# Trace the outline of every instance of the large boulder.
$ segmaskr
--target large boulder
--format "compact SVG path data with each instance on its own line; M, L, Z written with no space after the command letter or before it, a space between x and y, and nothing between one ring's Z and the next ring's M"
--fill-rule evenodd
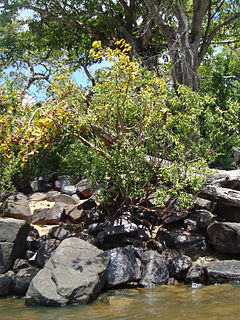
M133 249L129 246L127 247L119 248L115 248L108 251L110 258L110 263L107 272L107 286L110 287L126 284L127 282L131 282L138 281L141 276L140 267L138 263Z
M239 284L240 278L240 261L236 260L226 260L224 261L218 261L212 262L208 264L204 267L206 274L206 283L208 284L225 283L234 282L238 282Z
M32 221L31 220L31 212L27 197L21 193L17 193L17 194L9 196L5 201L2 206L1 211L2 209L2 214L4 217L8 217L18 219L25 220L28 222Z
M9 218L0 218L0 273L4 273L11 268L13 263L15 259L23 257L25 253L27 245L27 241L26 240L30 229L30 225L26 221Z
M208 226L207 232L211 243L216 250L223 253L235 254L239 254L240 252L240 223L222 222L215 222Z
M62 306L68 304L85 304L93 300L104 287L106 280L107 269L109 262L109 258L108 254L100 250L89 243L78 238L73 237L63 240L62 242L48 261L43 269L33 278L26 295L26 304L31 305L41 305Z

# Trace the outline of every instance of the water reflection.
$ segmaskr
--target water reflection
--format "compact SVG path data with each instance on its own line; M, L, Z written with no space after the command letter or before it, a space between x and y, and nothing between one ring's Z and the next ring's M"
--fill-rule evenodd
M235 320L240 311L240 285L228 285L208 286L197 288L192 288L189 286L180 286L176 287L166 286L161 286L157 287L152 290L140 289L131 289L111 291L102 295L98 300L91 304L86 306L70 306L63 308L31 307L25 307L23 299L15 300L11 298L5 299L0 299L0 320L10 320L14 319L23 320L111 320L119 319L124 320L132 319L145 320L154 320L158 319L165 320L173 319L182 320L188 318L192 320L200 320L208 318L208 320L218 320L220 319Z

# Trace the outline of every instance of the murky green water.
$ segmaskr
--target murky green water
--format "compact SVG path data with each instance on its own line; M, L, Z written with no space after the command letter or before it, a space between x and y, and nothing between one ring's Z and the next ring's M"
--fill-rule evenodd
M193 289L188 286L170 287L160 286L152 290L140 289L131 289L121 290L102 295L98 300L91 304L86 306L74 306L62 308L32 307L25 307L23 299L18 300L10 298L4 299L0 299L0 319L3 320L71 320L99 320L136 319L153 320L157 319L198 320L198 319L217 320L221 319L235 320L240 317L240 285L228 285L209 286Z

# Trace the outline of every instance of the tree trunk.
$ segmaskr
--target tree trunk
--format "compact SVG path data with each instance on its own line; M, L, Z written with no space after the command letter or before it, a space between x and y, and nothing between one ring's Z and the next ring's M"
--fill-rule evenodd
M180 49L169 48L170 58L171 56L172 62L172 74L174 86L175 90L177 88L178 84L182 84L187 86L189 87L194 91L198 91L199 87L198 67L198 63L196 60L196 54L193 53L191 49L186 50L188 49L184 48Z

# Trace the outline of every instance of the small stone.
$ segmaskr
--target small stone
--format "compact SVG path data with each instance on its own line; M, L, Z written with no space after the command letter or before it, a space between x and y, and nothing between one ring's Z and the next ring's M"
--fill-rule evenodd
M31 201L42 201L46 200L46 193L43 193L37 192L35 193L30 196L29 196L28 200Z

